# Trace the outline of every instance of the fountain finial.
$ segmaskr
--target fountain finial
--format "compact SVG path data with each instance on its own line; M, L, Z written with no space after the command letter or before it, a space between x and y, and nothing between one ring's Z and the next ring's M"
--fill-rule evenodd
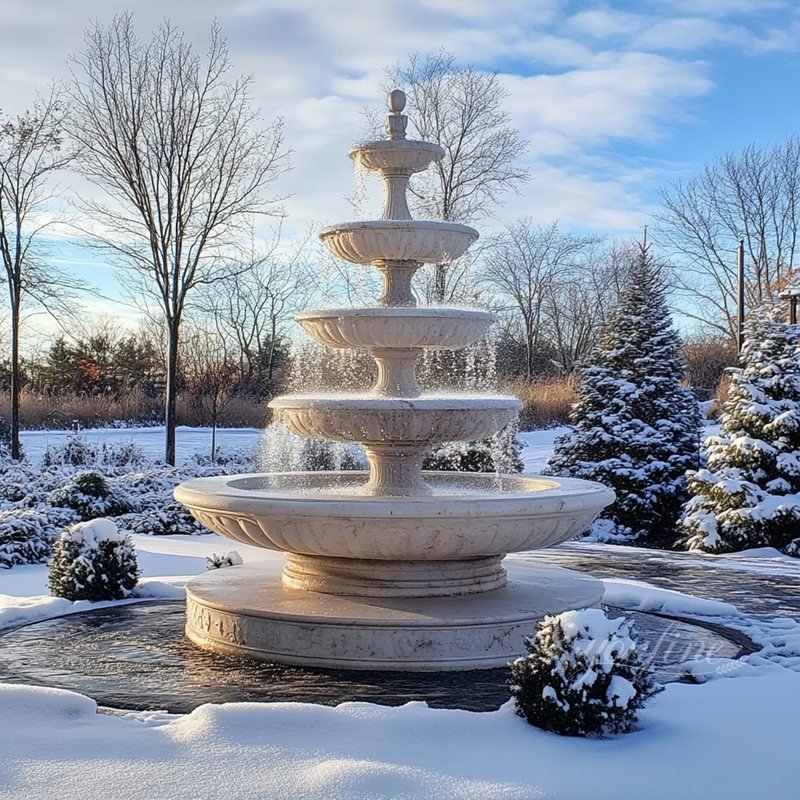
M406 104L406 95L401 89L395 89L388 94L388 106L391 113L387 117L387 127L388 137L390 140L406 138L406 131L408 119L407 116L402 114Z

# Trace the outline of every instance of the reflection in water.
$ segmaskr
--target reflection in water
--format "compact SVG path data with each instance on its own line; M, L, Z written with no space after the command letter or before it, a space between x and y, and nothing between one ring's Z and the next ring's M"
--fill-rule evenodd
M430 706L481 711L496 709L508 699L505 669L442 673L419 673L317 670L218 655L198 649L184 638L185 609L181 601L142 603L92 611L17 628L0 637L0 680L60 687L90 695L102 705L138 710L165 710L178 713L187 712L201 704L240 701L292 701L334 705L348 701L365 701L397 706L413 700L425 700ZM649 642L658 680L669 681L681 678L680 662L703 655L736 656L739 647L718 634L695 626L638 613L628 613L634 620L641 640Z

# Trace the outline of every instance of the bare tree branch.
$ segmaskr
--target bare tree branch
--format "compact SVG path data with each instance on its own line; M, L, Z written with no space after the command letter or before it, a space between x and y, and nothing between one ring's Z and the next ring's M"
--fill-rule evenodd
M138 41L130 12L115 17L107 28L97 23L86 32L84 50L71 60L71 132L81 147L79 164L84 176L105 192L107 203L89 197L83 202L85 217L92 220L91 237L118 265L124 267L135 291L146 292L162 309L167 331L166 460L174 464L174 444L177 353L181 324L190 294L199 287L216 284L228 276L231 261L225 255L249 228L253 215L278 212L279 197L265 197L265 190L288 166L281 121L261 129L258 112L251 107L250 78L232 78L227 44L216 22L212 25L209 48L202 57L169 21L162 22L149 42Z
M60 90L54 86L47 96L38 97L30 110L15 118L0 121L0 258L4 267L8 293L11 329L11 456L17 460L20 456L19 431L19 403L21 384L19 347L20 329L24 302L33 300L43 310L55 316L64 311L69 302L71 289L76 288L73 280L47 262L42 253L42 235L51 223L36 221L36 212L47 210L46 205L54 198L53 175L67 166L73 158L73 150L65 146L63 130L65 107Z
M409 126L418 138L437 143L445 149L445 157L433 167L436 179L426 182L425 175L412 181L409 188L418 214L424 217L464 223L488 214L494 206L500 205L507 191L516 191L521 183L529 179L529 172L518 163L528 144L511 125L503 104L507 94L496 73L484 73L471 66L459 67L452 53L441 50L427 55L411 54L407 64L397 64L386 72L391 85L405 89L408 99ZM438 264L436 300L442 303L446 298L447 268Z
M800 137L792 136L781 144L767 149L751 145L736 154L728 154L709 165L696 177L661 191L662 209L658 217L657 238L676 264L673 274L674 289L691 304L686 314L735 340L737 311L737 251L739 239L744 239L748 304L753 307L772 295L783 276L794 267L800 227Z

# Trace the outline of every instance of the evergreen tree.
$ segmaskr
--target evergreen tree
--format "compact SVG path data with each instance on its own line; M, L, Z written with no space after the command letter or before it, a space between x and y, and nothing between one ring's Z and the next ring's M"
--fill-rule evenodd
M758 546L774 546L800 556L800 441L800 328L785 323L783 307L766 305L754 314L748 325L739 369L733 374L727 400L724 404L720 435L707 438L704 446L709 467L689 474L689 488L691 495L682 524L688 548L722 552Z
M618 497L593 526L593 533L611 541L636 540L650 545L671 546L677 538L676 525L686 493L685 471L697 466L700 414L694 394L680 385L683 368L680 339L672 324L660 278L660 268L653 264L647 244L642 244L618 303L601 333L598 346L579 370L578 400L571 414L572 431L556 439L554 456L549 460L548 474L595 480L614 488Z

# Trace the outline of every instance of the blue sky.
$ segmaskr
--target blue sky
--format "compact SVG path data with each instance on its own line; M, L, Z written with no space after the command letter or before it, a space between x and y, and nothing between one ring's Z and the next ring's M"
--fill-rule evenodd
M693 174L708 161L754 141L764 145L777 142L800 127L795 91L800 75L800 4L795 0L655 0L594 2L584 0L263 0L137 2L116 8L105 0L0 0L0 81L4 113L22 110L35 89L64 74L67 55L80 49L83 30L91 18L108 19L116 10L133 9L143 37L166 14L203 47L211 18L216 15L227 35L235 67L254 76L254 95L267 123L278 114L284 118L295 168L282 179L281 189L292 194L286 205L288 235L348 218L352 213L346 196L353 192L353 173L345 151L363 132L362 108L382 105L383 69L413 52L449 48L461 62L498 72L509 93L508 110L513 122L531 142L527 162L535 178L493 217L475 225L485 234L522 215L545 223L559 217L564 227L614 234L637 233L657 203L657 188ZM93 258L75 246L62 250L73 271L82 272L81 260ZM111 290L110 270L93 269L87 278Z

